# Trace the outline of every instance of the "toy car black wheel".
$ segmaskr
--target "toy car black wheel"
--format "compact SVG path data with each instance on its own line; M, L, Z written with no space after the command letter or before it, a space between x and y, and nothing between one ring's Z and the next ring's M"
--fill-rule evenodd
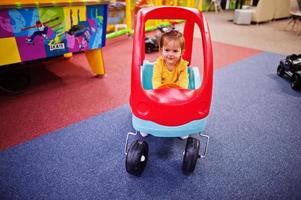
M291 85L292 89L296 90L300 89L301 85L301 79L299 75L297 74L293 74L292 79Z
M281 77L285 76L284 75L284 70L282 66L280 64L277 69L277 75Z
M146 53L152 53L153 51L153 47L150 45L146 45L145 50Z
M145 53L152 53L153 52L155 47L154 42L155 42L154 39L146 37L145 40Z
M199 155L200 142L199 140L195 138L189 137L187 140L186 146L183 159L182 170L184 174L188 174L193 172L195 168L197 161L197 160L200 156Z
M144 170L145 167L147 163L148 157L148 145L145 141L135 140L130 146L127 153L126 158L126 171L131 174L136 176L140 176Z

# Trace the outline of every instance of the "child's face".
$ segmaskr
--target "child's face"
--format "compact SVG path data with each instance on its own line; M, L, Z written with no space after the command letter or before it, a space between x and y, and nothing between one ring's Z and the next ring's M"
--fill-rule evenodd
M180 43L178 40L174 40L166 39L163 42L163 46L161 52L162 50L162 55L163 59L167 65L172 66L176 66L176 65L180 59L182 55L182 51Z

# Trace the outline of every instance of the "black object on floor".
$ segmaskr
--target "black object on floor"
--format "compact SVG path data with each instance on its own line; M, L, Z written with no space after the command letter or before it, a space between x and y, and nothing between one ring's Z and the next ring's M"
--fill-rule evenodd
M21 93L30 85L31 79L29 75L23 72L1 72L0 75L0 91L2 91L8 94L13 95L19 94Z
M292 89L296 90L300 90L301 88L301 54L297 55L298 54L294 54L287 56L285 59L281 60L279 65L278 66L277 71L277 75L283 78L286 78L291 81L291 85Z

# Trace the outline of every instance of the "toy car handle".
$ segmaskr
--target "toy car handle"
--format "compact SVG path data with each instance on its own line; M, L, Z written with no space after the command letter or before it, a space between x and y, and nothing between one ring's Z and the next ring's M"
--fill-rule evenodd
M212 90L213 68L213 62L211 38L206 20L202 13L198 10L193 8L170 6L162 6L158 7L149 7L140 9L136 17L136 25L135 25L132 55L131 82L131 88L130 103L132 108L133 114L137 117L147 120L152 118L153 113L158 112L158 108L161 112L172 113L174 108L178 107L181 108L191 107L195 106L199 108L197 114L183 113L183 115L187 114L190 115L189 119L182 120L164 121L164 125L169 125L182 123L197 119L206 117L208 115L211 102ZM187 102L183 100L180 104L175 101L165 107L161 101L155 97L164 96L166 95L160 92L165 90L154 90L146 91L142 88L141 81L140 69L143 63L145 56L145 47L144 43L145 35L145 22L150 19L186 19L184 28L185 46L185 50L184 59L190 61L192 48L194 27L195 22L199 26L202 38L203 58L204 67L202 83L201 87L193 91L181 91L180 96L187 97ZM158 118L157 122L164 120L168 116L163 114ZM169 92L168 96L173 95ZM168 99L164 102L169 103Z

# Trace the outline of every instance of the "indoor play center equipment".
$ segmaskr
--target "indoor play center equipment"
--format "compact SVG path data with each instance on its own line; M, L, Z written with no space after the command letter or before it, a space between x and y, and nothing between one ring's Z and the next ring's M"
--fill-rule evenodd
M182 170L186 175L194 171L198 158L206 156L209 139L208 135L203 134L206 124L210 109L212 92L213 70L213 60L211 39L208 26L205 17L199 10L192 8L165 6L161 7L154 7L144 8L139 11L136 18L136 24L134 34L131 71L131 82L130 105L132 113L132 124L136 132L134 133L130 132L127 134L125 147L126 161L126 169L128 173L138 176L142 174L148 159L148 145L145 141L137 140L128 145L129 137L138 133L146 133L158 137L178 137L189 136L186 145L183 156ZM185 40L185 50L183 56L184 59L191 63L192 49L194 29L195 24L199 27L202 39L203 65L202 79L197 67L188 67L189 77L189 89L170 88L152 89L152 83L153 63L145 62L145 48L144 44L145 36L145 22L151 19L180 19L184 20L184 28L183 33ZM204 138L206 142L201 155L199 154L200 148L200 142L199 138ZM192 137L193 134L198 137Z
M109 10L108 23L107 27L108 31L106 37L108 39L117 37L126 34L130 35L133 33L132 26L132 20L140 9L142 8L156 6L177 6L192 7L196 7L198 1L194 0L149 0L111 0L110 3ZM149 20L146 25L146 30L151 31L155 29L159 26L166 26L170 25L170 21L156 20ZM124 10L113 9L119 7L118 4L126 5ZM204 0L199 0L198 6L206 3L206 1ZM117 23L112 21L116 21L120 21Z
M103 0L91 0L87 1L79 0L1 0L0 5L0 66L5 65L36 60L70 54L83 51L86 56L93 73L97 75L104 75L105 72L101 48L105 46L106 36L107 10L108 2Z

